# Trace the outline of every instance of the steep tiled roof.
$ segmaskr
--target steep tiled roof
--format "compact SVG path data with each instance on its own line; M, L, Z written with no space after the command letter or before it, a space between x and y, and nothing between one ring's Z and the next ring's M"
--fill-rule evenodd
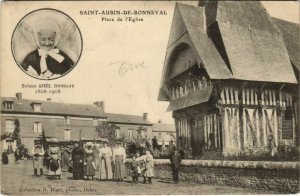
M77 116L92 117L105 118L103 111L99 110L96 106L92 105L74 104L65 103L42 101L36 100L22 99L22 103L18 103L16 98L8 97L2 97L1 100L1 112L22 113L48 114L49 115L62 115ZM6 110L3 106L3 102L6 101L13 101L13 109L11 110ZM41 112L34 112L32 104L33 102L41 103Z
M143 116L131 115L123 114L109 113L105 113L105 114L107 117L109 122L118 123L132 124L149 125L149 126L153 124L147 120L143 119Z
M256 1L219 1L217 7L217 15L216 20L218 24L233 73L233 77L236 79L254 81L278 82L287 83L297 83L297 81L290 62L288 53L282 37L273 20L260 2Z
M175 125L173 124L160 123L156 123L152 125L152 131L155 132L176 132Z
M272 18L281 32L283 39L289 54L291 61L294 63L298 70L300 70L300 51L299 32L299 24L290 22L275 18Z

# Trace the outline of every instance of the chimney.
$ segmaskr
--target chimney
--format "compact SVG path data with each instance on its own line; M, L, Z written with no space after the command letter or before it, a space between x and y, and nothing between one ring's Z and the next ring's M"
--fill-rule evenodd
M100 104L102 111L105 112L105 102L103 101L101 101Z
M22 93L16 93L17 102L20 103L22 103Z
M93 103L98 109L103 110L104 113L105 109L105 106L104 101L97 101Z
M162 123L162 120L160 119L159 118L158 123Z
M53 100L51 98L47 98L47 102L51 102Z
M143 118L144 120L148 120L148 113L143 113Z

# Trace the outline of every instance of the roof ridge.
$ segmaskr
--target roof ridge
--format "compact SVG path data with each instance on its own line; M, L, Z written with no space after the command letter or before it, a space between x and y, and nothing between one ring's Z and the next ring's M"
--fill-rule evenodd
M89 106L97 107L93 104L89 104L73 103L69 103L54 101L40 100L34 99L22 98L22 100L36 102L34 101L39 102L50 103L59 104L74 105ZM16 99L16 97L0 97L0 99Z

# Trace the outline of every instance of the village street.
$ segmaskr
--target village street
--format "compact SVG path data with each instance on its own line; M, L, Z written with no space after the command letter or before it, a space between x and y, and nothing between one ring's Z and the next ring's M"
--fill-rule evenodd
M28 160L21 160L17 165L12 159L10 154L10 163L7 165L2 165L1 170L1 193L5 195L61 195L63 194L68 195L75 194L79 195L114 194L125 194L129 195L136 194L162 194L166 195L173 194L247 194L256 194L263 193L252 190L240 188L218 186L214 186L194 184L189 184L182 182L178 184L174 184L169 180L154 179L153 185L138 183L140 184L131 184L129 178L122 182L117 182L109 181L105 182L76 180L71 180L72 174L67 172L63 173L61 180L48 180L45 176L39 177L32 177L32 161Z

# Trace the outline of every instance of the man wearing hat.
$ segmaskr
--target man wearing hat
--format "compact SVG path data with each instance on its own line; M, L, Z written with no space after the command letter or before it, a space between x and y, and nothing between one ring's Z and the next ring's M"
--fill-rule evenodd
M33 148L32 152L33 158L33 164L34 172L34 176L38 176L38 169L40 172L40 176L43 175L43 159L44 151L40 143L37 143Z
M174 183L178 183L178 177L179 171L181 160L181 155L178 148L175 147L174 149L174 153L172 155L171 153L170 159L172 172L173 178Z
M59 41L60 37L60 30L56 22L49 18L42 18L37 20L34 26L33 31L34 37L37 44L38 48L27 55L23 61L21 65L29 74L34 76L46 79L49 78L55 78L60 76L67 72L73 65L73 61L63 52L56 47Z
M74 147L72 151L72 155L73 169L73 179L78 180L83 180L84 178L84 161L83 163L84 157L84 149L79 145L79 141L74 141Z

